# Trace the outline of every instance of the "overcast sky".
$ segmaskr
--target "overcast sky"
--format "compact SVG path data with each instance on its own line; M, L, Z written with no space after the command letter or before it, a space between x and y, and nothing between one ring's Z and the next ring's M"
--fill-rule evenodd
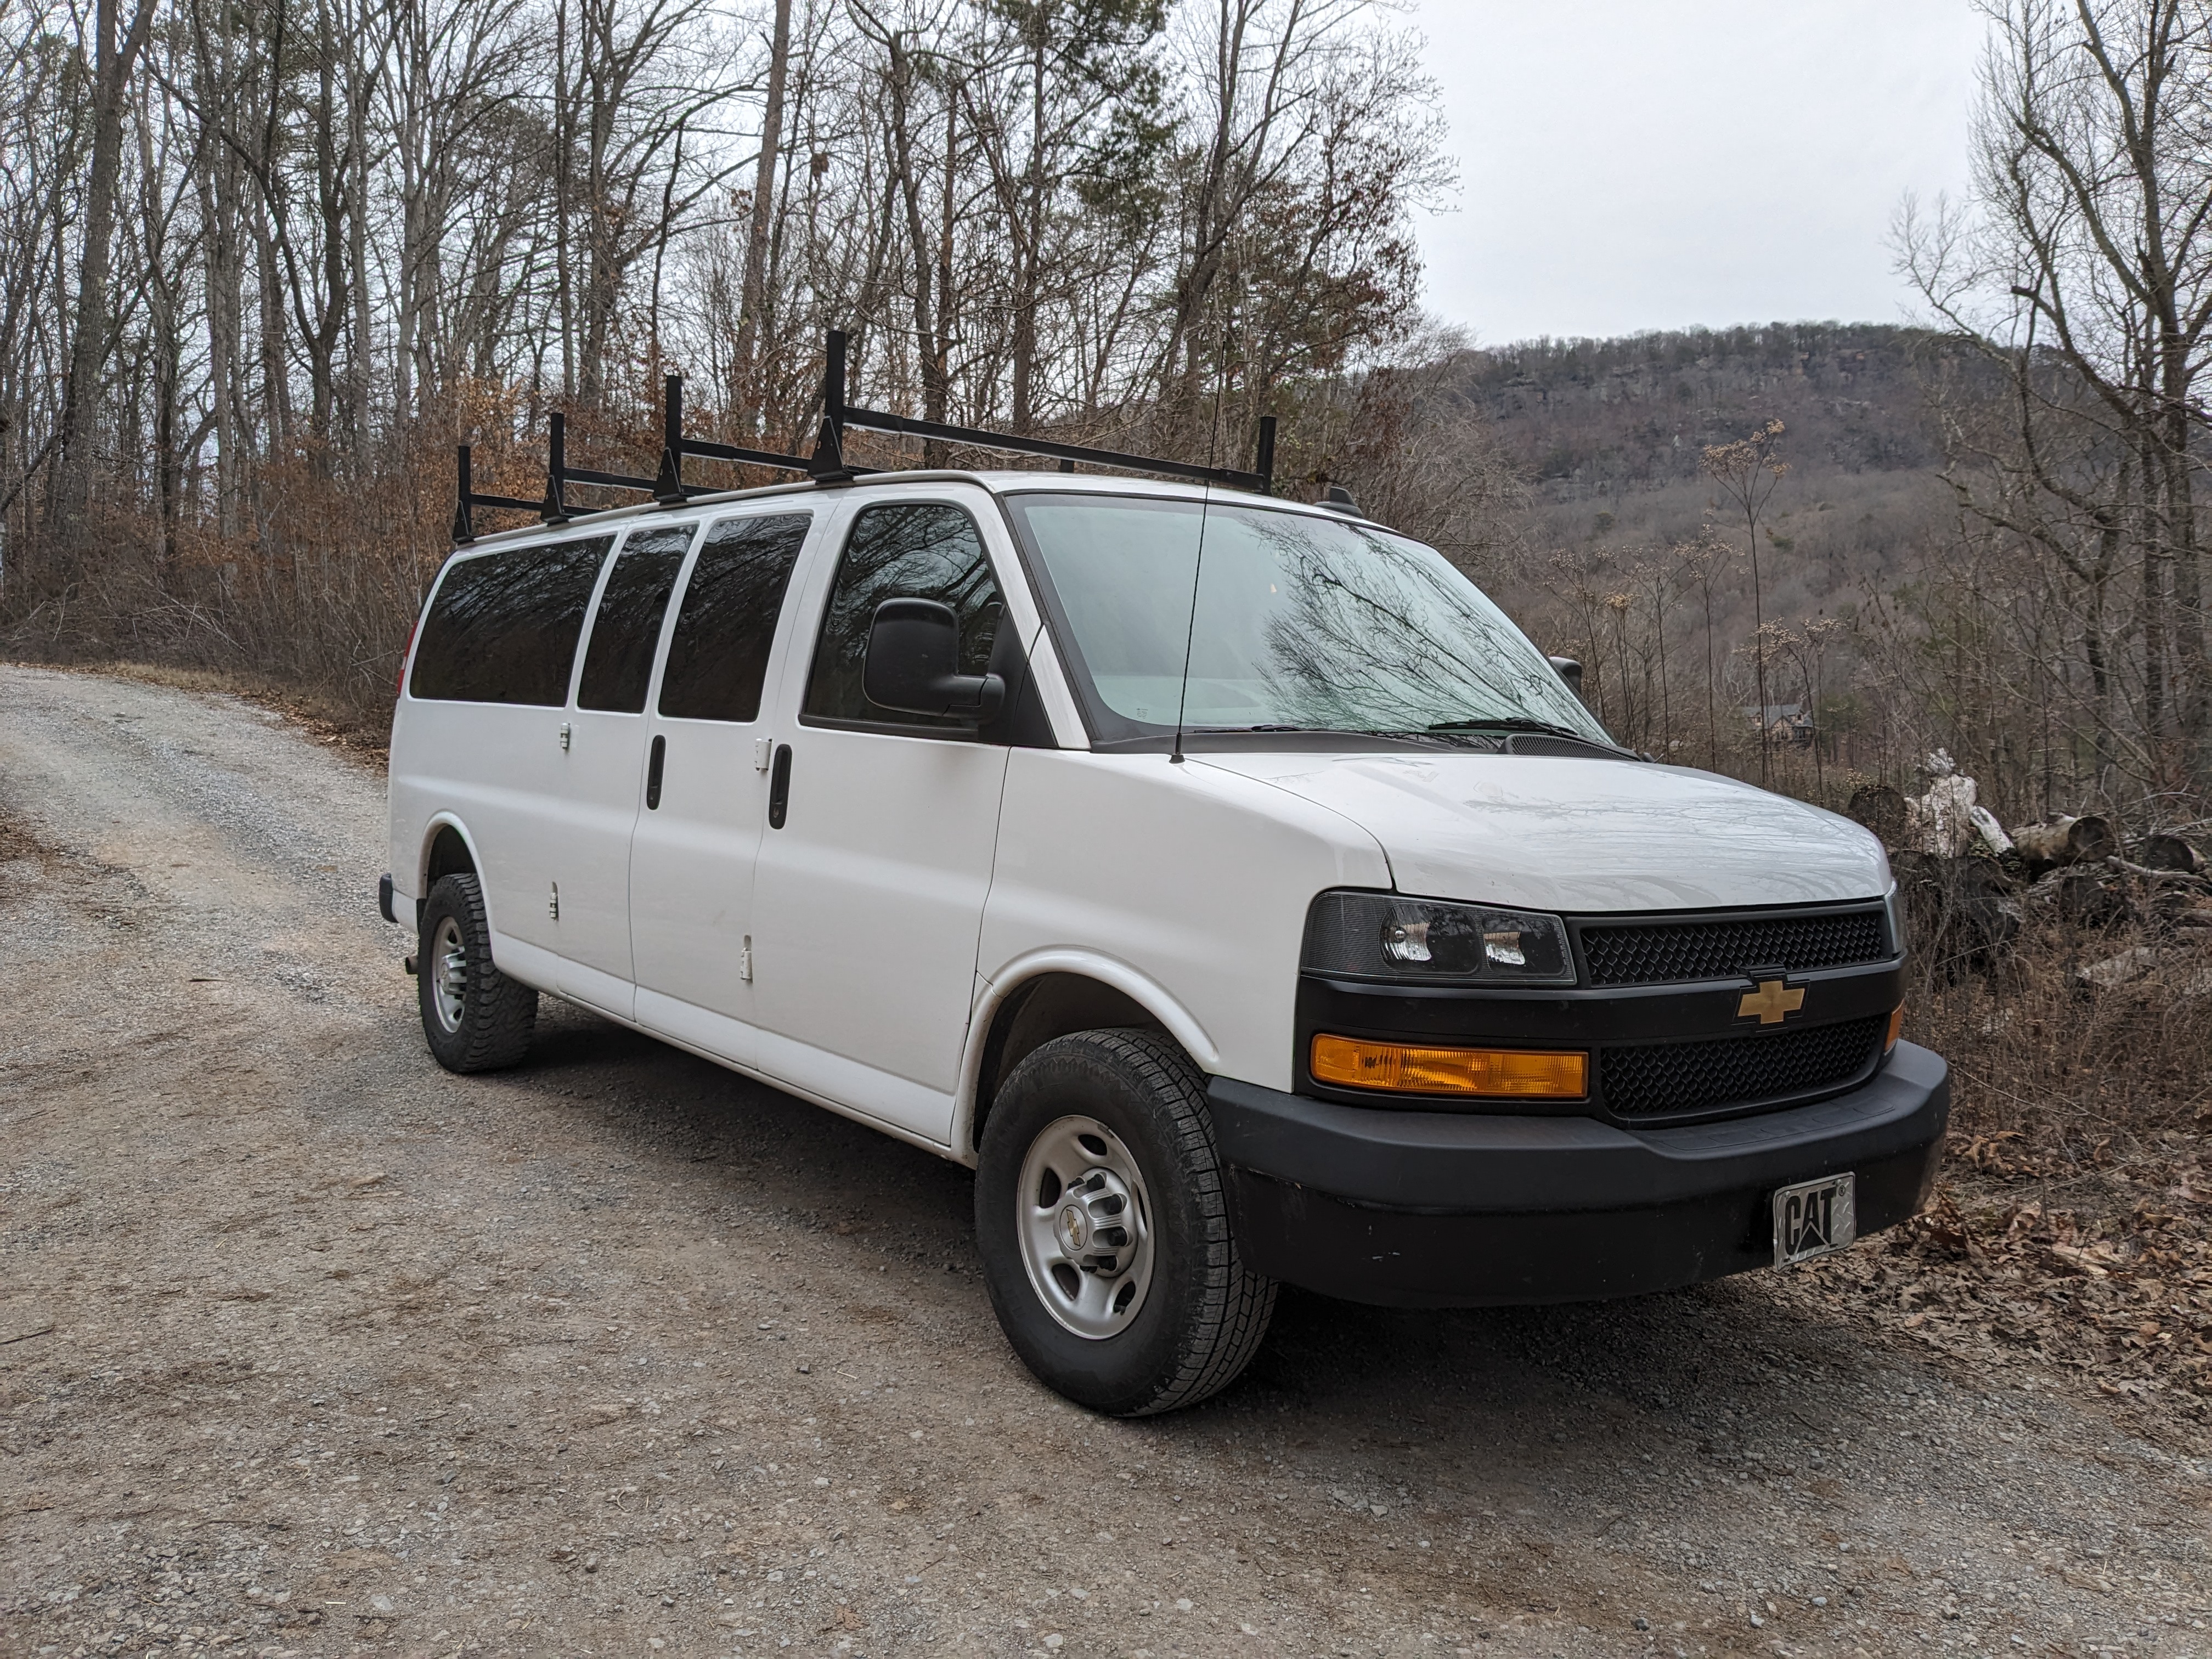
M1965 0L1419 0L1413 21L1425 37L1462 179L1455 211L1422 220L1429 309L1492 344L1547 334L1610 336L1645 329L1795 319L1898 320L1909 307L1884 238L1902 193L1960 192L1966 180L1966 125L1984 23Z

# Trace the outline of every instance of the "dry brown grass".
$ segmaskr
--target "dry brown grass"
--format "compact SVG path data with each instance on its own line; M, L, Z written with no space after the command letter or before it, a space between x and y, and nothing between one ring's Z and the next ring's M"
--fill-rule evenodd
M2201 1447L2212 1424L2212 1171L2203 1146L2212 1112L2212 934L2144 927L2087 931L2054 925L2028 932L1993 972L1923 981L1911 1008L1907 1035L1944 1054L1953 1067L1954 1104L1945 1171L1929 1212L1872 1248L1832 1258L1799 1281L1802 1294L1859 1303L1891 1328L1970 1368L2033 1368L2121 1400L2143 1431ZM2079 969L2138 948L2166 953L2138 979L2107 989L2083 983Z
M2191 908L2185 929L2147 922L2094 930L2052 922L2028 928L1993 971L1946 978L1932 969L1914 987L1908 1031L1951 1060L1956 1080L1959 1126L1992 1143L2032 1147L2055 1169L2094 1170L2143 1154L2177 1133L2200 1129L2212 1101L2212 908ZM2082 969L2132 957L2148 951L2140 976L2104 990L2084 980Z

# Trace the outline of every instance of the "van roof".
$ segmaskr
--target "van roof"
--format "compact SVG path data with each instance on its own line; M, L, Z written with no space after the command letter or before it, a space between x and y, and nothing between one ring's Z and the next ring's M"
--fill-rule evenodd
M666 518L689 512L778 497L810 495L827 490L871 489L954 482L977 485L1000 497L1025 492L1090 493L1194 501L1236 502L1344 522L1370 522L1355 512L1309 504L1252 491L1124 475L1076 474L1036 469L988 470L921 469L867 472L849 481L827 484L807 479L690 495L680 507L651 500L574 514L561 526L537 523L482 533L457 551L475 551L581 529L618 526L637 519Z

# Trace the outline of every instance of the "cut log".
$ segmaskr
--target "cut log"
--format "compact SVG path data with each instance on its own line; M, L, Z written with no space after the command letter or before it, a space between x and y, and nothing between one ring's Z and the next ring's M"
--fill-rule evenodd
M2142 837L2136 843L2133 862L2147 869L2195 875L2201 870L2203 861L2190 843L2178 836L2164 834L2153 834Z
M2045 921L2062 921L2075 928L2105 929L2132 920L2136 911L2122 881L2095 866L2076 866L2047 871L2021 896L2026 913Z
M2013 840L2032 875L2063 866L2100 862L2119 853L2119 840L2108 819L2093 814L2078 817L2061 816L2045 823L2027 825L2014 832Z

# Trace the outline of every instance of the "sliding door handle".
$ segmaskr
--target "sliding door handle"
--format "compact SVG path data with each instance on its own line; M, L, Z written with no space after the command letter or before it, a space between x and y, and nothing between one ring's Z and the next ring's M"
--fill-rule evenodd
M769 827L778 829L783 828L787 817L792 763L792 750L788 744L781 744L775 749L771 774L768 814Z
M665 750L665 739L664 735L655 735L652 740L650 748L645 801L647 810L657 810L661 798Z

